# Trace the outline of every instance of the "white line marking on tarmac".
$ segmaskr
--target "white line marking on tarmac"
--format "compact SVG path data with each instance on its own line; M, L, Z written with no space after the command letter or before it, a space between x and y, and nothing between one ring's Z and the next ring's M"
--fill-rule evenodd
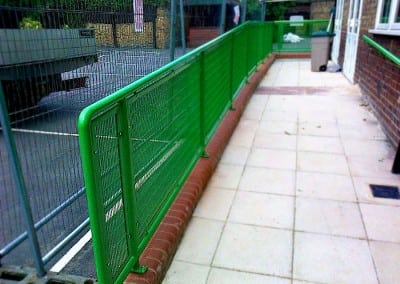
M74 133L70 133L56 132L44 131L38 130L22 129L12 128L12 131L17 132L23 133L40 134L49 135L64 136L68 136L79 137L79 135Z
M120 200L106 213L105 219L106 223L123 207L123 203L122 199L118 199Z
M92 235L90 230L69 250L50 270L51 272L58 273L67 265L78 252L82 250L82 249L91 239Z

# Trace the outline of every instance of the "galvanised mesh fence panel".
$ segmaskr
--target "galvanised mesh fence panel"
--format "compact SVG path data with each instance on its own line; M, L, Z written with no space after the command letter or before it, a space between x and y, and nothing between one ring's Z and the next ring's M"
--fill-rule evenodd
M87 210L76 123L80 111L85 107L107 96L170 62L170 2L162 0L143 0L143 7L134 6L132 0L105 1L101 0L91 1L70 0L54 1L28 0L0 0L0 83L3 88L12 130L26 186L43 262L46 270L52 269L53 264L65 254L70 247L89 231ZM30 252L15 183L11 173L3 133L0 133L0 209L0 260L2 265L32 266L34 262ZM87 276L95 276L92 251L90 241L75 259L64 268L62 272ZM182 55L181 39L177 30L175 56ZM107 181L114 185L108 175L116 178L114 170L107 174ZM107 139L103 142L114 142Z
M320 30L326 31L330 20L305 20L303 21L274 21L273 43L273 50L276 52L311 52L311 39L312 33Z
M79 132L83 166L85 177L98 278L100 283L121 283L132 269L140 272L139 257L183 184L195 163L204 151L204 141L208 141L227 109L231 104L232 97L238 92L232 84L232 70L233 58L241 58L248 64L248 54L233 48L233 44L244 41L234 37L247 37L247 31L254 30L254 26L265 31L264 25L253 23L245 24L107 97L84 109L79 118ZM247 65L243 70L242 80L246 80L250 70ZM252 58L252 71L261 58ZM254 36L269 36L255 31ZM271 50L264 50L262 54L268 54ZM236 82L240 87L243 82Z

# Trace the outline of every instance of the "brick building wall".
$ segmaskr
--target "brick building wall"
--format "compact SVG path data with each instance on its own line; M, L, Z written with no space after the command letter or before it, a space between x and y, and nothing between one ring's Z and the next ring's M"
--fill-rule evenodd
M360 38L358 48L355 78L355 82L359 84L362 94L370 104L381 124L390 141L397 147L400 140L400 67L396 65L381 55L373 48L368 45ZM364 0L363 6L362 21L360 29L360 36L367 35L400 58L400 36L395 36L378 35L369 33L368 30L374 28L375 22L377 0Z
M311 0L310 9L310 15L311 19L329 19L330 15L330 10L333 5L336 1L328 0L322 0L324 1L318 0Z

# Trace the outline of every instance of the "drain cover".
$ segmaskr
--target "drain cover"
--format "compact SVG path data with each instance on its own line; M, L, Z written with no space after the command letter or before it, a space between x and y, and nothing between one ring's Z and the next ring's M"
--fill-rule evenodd
M374 197L383 198L396 199L400 199L399 189L397 186L377 185L371 184L370 186L372 193Z

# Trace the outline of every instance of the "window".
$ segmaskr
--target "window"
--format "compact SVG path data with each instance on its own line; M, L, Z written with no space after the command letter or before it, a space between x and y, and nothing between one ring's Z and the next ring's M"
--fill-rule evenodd
M396 35L400 35L400 12L399 14L400 6L400 0L378 0L377 14L375 28L372 32L379 33Z

